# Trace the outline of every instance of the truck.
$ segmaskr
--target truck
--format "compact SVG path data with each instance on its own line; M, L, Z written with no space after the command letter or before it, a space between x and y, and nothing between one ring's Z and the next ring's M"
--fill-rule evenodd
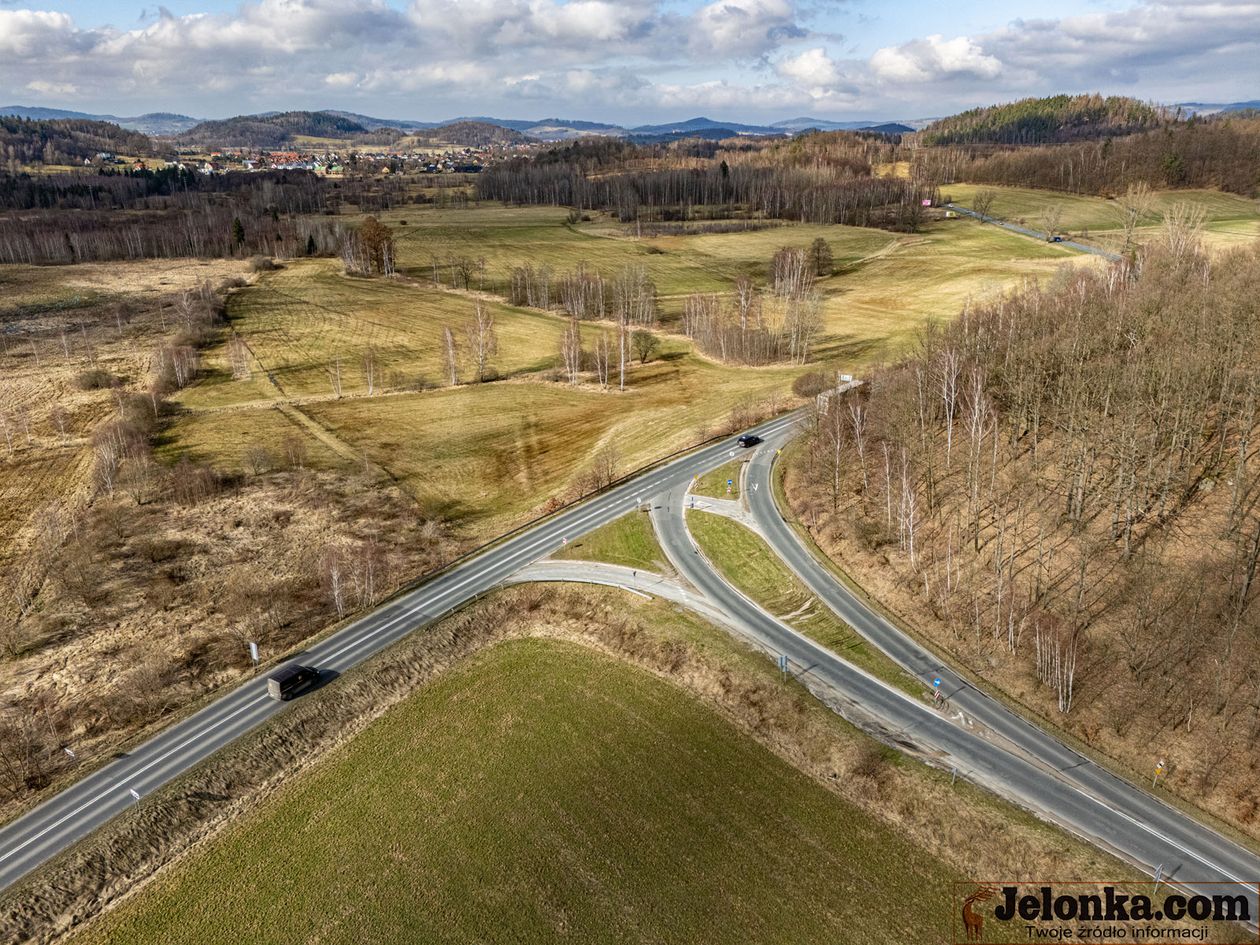
M269 676L267 681L268 695L278 701L286 701L300 694L313 686L319 679L318 669L297 664L289 664Z

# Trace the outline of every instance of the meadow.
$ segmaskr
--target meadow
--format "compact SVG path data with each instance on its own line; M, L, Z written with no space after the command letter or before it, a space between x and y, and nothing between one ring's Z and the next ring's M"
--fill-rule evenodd
M987 185L953 184L943 188L943 194L962 206L971 208L977 191L990 190L995 194L990 214L1005 221L1023 223L1037 229L1039 219L1048 208L1055 207L1061 214L1060 226L1067 232L1110 249L1119 249L1123 239L1119 209L1116 200L1101 196L1088 196L1041 190ZM1238 195L1206 190L1153 191L1149 211L1139 223L1138 240L1145 241L1154 238L1165 214L1181 203L1197 208L1204 214L1203 242L1211 248L1224 248L1260 238L1260 208L1255 201Z
M953 317L967 300L999 291L1028 278L1049 278L1061 263L1093 264L1067 251L960 221L940 222L913 236L858 228L783 225L728 233L691 233L642 239L604 216L571 225L563 209L485 205L456 209L410 207L383 215L396 230L401 279L347 278L334 260L294 260L234 294L229 303L231 331L242 339L248 354L230 350L230 335L204 354L202 379L175 398L183 410L163 446L168 459L187 454L242 472L250 447L295 425L321 441L311 456L314 465L374 464L411 493L427 515L439 515L480 539L510 526L566 490L604 447L612 446L623 471L703 439L755 405L789 406L791 381L805 370L855 370L897 354L925 322ZM611 277L629 265L642 265L658 286L665 328L658 353L647 364L631 363L625 392L557 382L562 316L506 304L498 294L513 267L526 262L564 271L585 263ZM836 271L820 281L826 321L811 364L758 367L723 366L697 354L687 339L668 333L687 293L727 291L742 272L764 283L773 253L782 245L805 246L820 236L829 241ZM498 342L487 383L476 383L465 335L478 302L494 316ZM449 288L448 260L464 254L485 261L467 291ZM456 338L459 384L450 387L443 337L448 327ZM587 347L607 326L582 324ZM433 284L432 261L437 258L442 286Z

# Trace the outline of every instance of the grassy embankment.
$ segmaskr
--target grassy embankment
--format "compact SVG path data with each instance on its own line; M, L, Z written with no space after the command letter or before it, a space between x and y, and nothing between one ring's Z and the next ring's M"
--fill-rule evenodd
M687 517L688 528L706 556L727 579L750 598L795 629L854 664L912 695L923 695L923 687L904 673L817 599L783 563L760 537L743 525L727 517L701 511L688 511Z
M637 511L622 516L586 535L575 539L551 556L556 559L601 562L660 573L670 571L667 559L656 538L646 512Z
M740 499L741 470L745 460L741 458L730 462L698 478L693 484L691 490L694 494L715 498L735 500Z

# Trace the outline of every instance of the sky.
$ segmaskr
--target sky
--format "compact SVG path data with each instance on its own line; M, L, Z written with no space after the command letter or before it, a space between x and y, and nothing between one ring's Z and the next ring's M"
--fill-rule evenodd
M337 108L385 118L436 120L466 115L601 120L627 124L673 121L698 115L757 123L801 116L834 119L915 119L949 114L962 108L1060 92L1104 92L1160 102L1225 102L1260 99L1260 0L1002 0L559 0L163 0L0 0L0 104L39 105L123 116L165 110L207 118L271 110Z

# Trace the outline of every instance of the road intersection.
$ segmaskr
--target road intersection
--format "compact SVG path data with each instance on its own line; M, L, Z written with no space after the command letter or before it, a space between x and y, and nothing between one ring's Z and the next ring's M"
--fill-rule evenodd
M1221 881L1252 883L1252 917L1260 913L1254 890L1260 875L1260 857L1103 768L981 691L847 588L813 554L781 514L773 496L773 464L779 448L796 432L799 412L764 423L751 430L764 441L750 455L738 510L725 503L703 503L714 512L731 515L752 527L816 596L906 673L929 686L937 678L952 710L948 713L877 678L802 635L735 589L705 558L687 530L688 490L695 478L745 453L730 438L644 471L586 501L505 538L390 601L292 657L332 675L346 672L392 643L503 584L532 580L590 581L661 597L689 608L778 659L784 656L793 675L829 706L887 742L982 785L1149 872L1190 888ZM285 708L266 697L264 677L256 677L0 829L0 888L9 886L147 795ZM653 525L677 578L582 562L544 561L566 542L643 506L650 503Z

